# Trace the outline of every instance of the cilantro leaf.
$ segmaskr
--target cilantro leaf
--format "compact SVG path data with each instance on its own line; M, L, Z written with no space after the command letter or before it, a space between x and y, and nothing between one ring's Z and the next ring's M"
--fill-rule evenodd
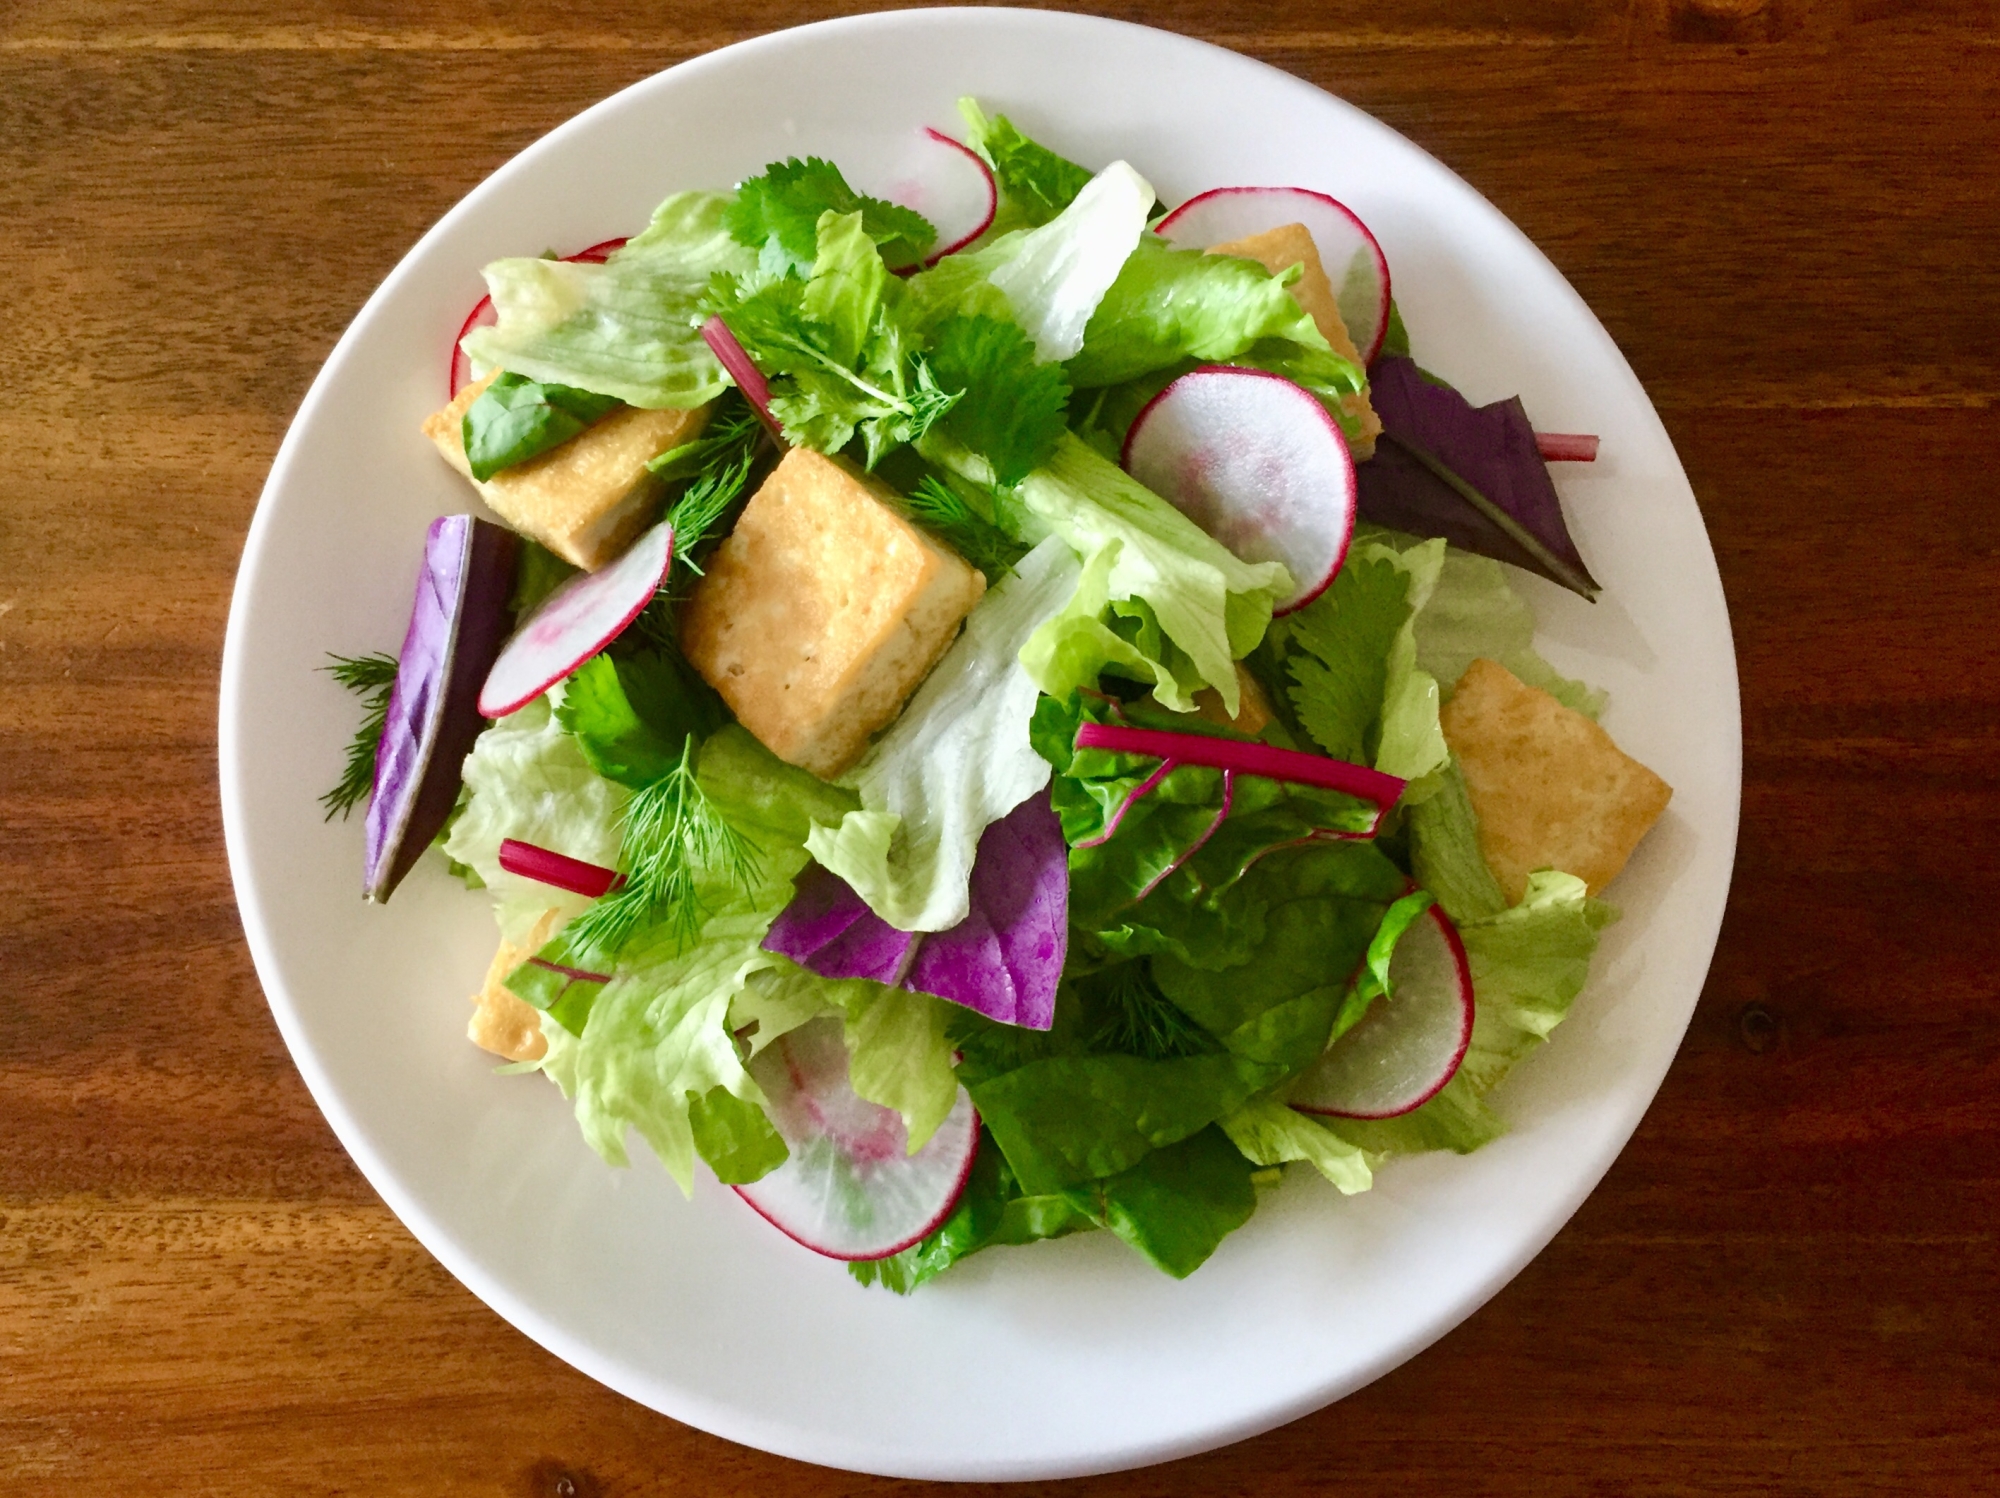
M926 357L941 389L961 396L942 421L943 430L992 463L996 483L1009 488L1047 460L1065 430L1071 383L1060 364L1037 362L1033 343L1017 324L990 317L953 315L935 327Z
M1294 683L1290 694L1301 725L1326 754L1359 763L1374 763L1392 645L1410 614L1408 575L1388 559L1350 557L1325 593L1291 617L1293 656L1289 664Z
M462 418L461 431L468 464L474 479L483 482L499 472L532 459L574 438L621 405L618 399L560 384L539 382L511 372L502 372L481 393Z
M1003 196L1001 215L996 217L994 231L1037 226L1052 220L1073 200L1093 175L1089 170L1062 157L1024 135L1003 114L988 118L973 99L960 99L959 108L968 125L969 143L992 169Z
M725 225L738 243L759 251L765 273L802 272L813 266L818 253L822 215L861 213L863 229L888 262L899 265L916 262L936 240L935 227L913 210L855 192L833 163L813 157L772 163L762 175L743 181L725 217Z

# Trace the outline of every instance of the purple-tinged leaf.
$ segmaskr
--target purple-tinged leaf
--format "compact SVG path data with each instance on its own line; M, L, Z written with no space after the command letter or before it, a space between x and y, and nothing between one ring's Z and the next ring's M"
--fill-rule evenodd
M969 884L970 912L965 920L943 933L904 933L876 916L843 880L816 865L800 878L795 899L775 921L763 946L827 978L865 978L956 1002L997 1021L1045 1031L1052 1025L1056 990L1066 956L1068 911L1068 849L1046 793L1037 793L983 833Z
M1448 386L1427 380L1410 359L1385 355L1370 368L1370 396L1386 437L1371 460L1357 466L1360 516L1367 521L1421 536L1440 536L1456 546L1531 570L1589 598L1599 591L1568 532L1560 501L1538 449L1536 437L1518 397L1476 408Z

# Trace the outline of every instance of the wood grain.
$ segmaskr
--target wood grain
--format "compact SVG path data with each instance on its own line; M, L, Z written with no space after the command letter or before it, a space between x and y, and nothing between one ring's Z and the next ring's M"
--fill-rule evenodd
M1515 1283L1440 1345L1344 1403L1228 1452L1073 1487L1105 1493L1973 1493L2000 1471L2000 925L2000 528L1992 495L2000 463L2000 52L1991 0L1421 0L1164 4L1107 8L1259 55L1366 107L1458 169L1544 248L1605 321L1663 411L1711 527L1738 635L1747 738L1743 841L1721 949L1684 1049L1636 1139L1575 1220ZM7 1493L894 1494L921 1486L834 1474L760 1455L675 1425L595 1386L515 1334L448 1277L377 1202L315 1112L270 1021L244 949L221 851L214 764L215 678L233 568L266 466L312 374L364 296L438 214L520 147L605 93L709 47L848 7L606 0L536 11L491 0L335 0L304 13L262 0L18 0L0 14L0 389L0 972L0 1490Z

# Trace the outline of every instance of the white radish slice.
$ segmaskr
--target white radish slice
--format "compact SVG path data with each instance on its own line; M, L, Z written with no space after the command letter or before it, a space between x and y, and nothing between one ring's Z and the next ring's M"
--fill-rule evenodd
M935 1134L914 1154L908 1153L905 1125L896 1111L862 1100L848 1084L848 1056L839 1019L824 1016L778 1038L748 1063L748 1070L767 1096L767 1115L791 1152L783 1165L757 1181L733 1188L753 1209L794 1241L827 1257L851 1261L886 1258L922 1240L950 1215L968 1180L978 1145L979 1119L965 1090Z
M1474 1021L1474 990L1466 954L1454 926L1435 904L1409 927L1397 944L1389 968L1389 993L1375 1000L1363 1019L1330 1047L1293 1087L1290 1104L1301 1111L1360 1119L1384 1119L1410 1112L1437 1094L1456 1073L1469 1047Z
M1222 187L1203 192L1166 216L1155 230L1177 246L1198 249L1228 243L1289 224L1302 223L1311 234L1349 334L1368 365L1378 354L1389 323L1391 289L1389 267L1378 242L1356 214L1327 194L1296 187Z
M922 213L937 231L937 240L923 259L926 267L974 242L991 224L999 204L997 186L988 165L969 147L929 127L899 140L884 161L864 164L853 180L858 190Z
M550 594L508 639L487 676L478 701L479 713L491 719L515 712L573 672L612 641L644 610L664 581L673 555L673 529L664 520L643 534L620 558L597 572L579 574Z
M1137 480L1169 501L1244 562L1281 561L1294 577L1295 591L1275 604L1275 613L1287 613L1311 601L1329 585L1344 560L1354 526L1357 492L1354 464L1343 434L1317 398L1296 383L1265 371L1221 365L1193 370L1173 381L1140 411L1127 435L1120 463Z

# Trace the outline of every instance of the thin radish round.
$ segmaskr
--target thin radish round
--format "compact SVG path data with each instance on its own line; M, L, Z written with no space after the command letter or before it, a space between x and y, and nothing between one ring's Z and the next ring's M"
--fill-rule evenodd
M935 129L926 128L876 143L877 149L843 161L853 172L850 180L859 191L909 208L927 218L938 236L920 263L927 267L976 240L990 226L998 204L997 186L986 163L967 146ZM896 267L901 274L920 268L914 263Z
M914 1155L907 1152L907 1133L899 1113L861 1099L848 1084L848 1057L839 1018L822 1017L773 1041L747 1065L768 1100L768 1116L790 1151L785 1164L757 1181L733 1188L754 1210L796 1242L828 1257L850 1261L886 1258L920 1241L946 1218L964 1190L978 1147L979 1119L965 1090L937 1132Z
M573 672L612 641L646 608L664 581L673 555L673 528L664 520L645 533L617 560L598 572L577 575L548 596L506 642L487 676L478 701L479 713L490 719L513 713Z
M1308 390L1275 374L1231 366L1206 366L1179 377L1143 408L1128 432L1120 459L1125 469L1247 562L1282 561L1294 578L1295 592L1276 602L1274 612L1285 613L1307 604L1329 585L1344 560L1353 529L1357 496L1354 465L1346 441L1332 417Z
M473 379L471 361L460 346L466 336L478 327L491 325L497 322L497 313L489 295L481 298L465 319L453 343L448 380L448 396L455 398L462 387ZM620 237L600 242L574 254L560 258L570 262L601 264L627 240Z
M1437 1094L1457 1072L1469 1046L1474 1020L1474 991L1467 957L1457 932L1440 907L1433 905L1409 927L1397 944L1389 968L1389 993L1376 999L1362 1020L1331 1046L1292 1088L1290 1104L1301 1111L1360 1119L1391 1118L1411 1111Z
M1342 203L1326 194L1298 187L1221 187L1202 193L1166 216L1155 230L1179 247L1201 249L1238 240L1289 224L1303 224L1312 237L1349 334L1367 365L1378 355L1389 324L1391 290L1389 268L1380 246L1360 218Z

